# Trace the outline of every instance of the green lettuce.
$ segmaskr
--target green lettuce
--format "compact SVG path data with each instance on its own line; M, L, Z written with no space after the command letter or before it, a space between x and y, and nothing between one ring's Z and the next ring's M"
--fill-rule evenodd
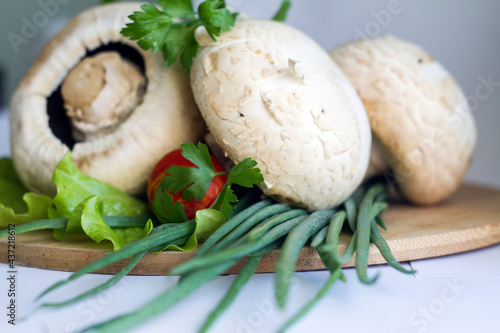
M0 158L0 228L3 229L7 228L9 224L14 223L18 225L32 221L48 218L48 214L49 208L52 204L52 199L48 196L36 194L28 191L22 183L19 178L12 163L11 159L7 158Z
M152 222L148 221L144 229L140 228L110 228L103 219L102 215L144 215L150 213L148 204L125 193L114 187L82 173L74 164L69 153L58 163L55 169L52 180L57 185L57 195L53 198L54 205L49 212L50 218L65 217L70 217L65 229L54 230L55 239L62 239L68 234L85 234L95 241L109 240L113 244L114 250L118 250L127 244L147 236L152 231Z
M204 209L196 211L195 220L196 224L195 229L193 233L185 244L181 246L173 245L169 245L162 250L173 250L177 251L188 252L192 251L197 248L199 242L203 242L217 229L224 223L226 222L225 216L219 211L212 209Z
M62 230L55 230L54 234L57 240L64 238L67 233L76 234L84 234L88 236L93 240L98 243L104 240L108 240L112 242L115 251L132 242L145 237L152 231L152 221L149 220L144 229L140 228L110 228L103 219L99 211L99 196L92 196L85 199L74 209L69 218L66 228Z
M50 218L65 217L69 217L81 202L91 196L98 196L99 212L103 215L144 215L150 212L148 204L145 202L135 198L112 186L104 183L79 171L71 159L70 152L58 163L55 169L52 180L57 185L57 194L53 200L55 207L49 211Z

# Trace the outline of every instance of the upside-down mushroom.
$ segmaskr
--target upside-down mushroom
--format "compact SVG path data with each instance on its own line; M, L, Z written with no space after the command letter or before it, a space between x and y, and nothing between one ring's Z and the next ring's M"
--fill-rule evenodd
M457 189L463 178L471 161L476 140L475 124L465 96L450 74L436 61L418 46L391 36L361 40L339 46L330 53L356 89L364 104L369 117L373 135L373 146L372 161L376 161L373 165L372 172L384 172L388 167L394 172L396 184L406 198L411 202L417 204L433 204L445 199Z
M196 30L196 37L201 46L200 51L191 70L192 89L199 108L215 140L229 158L237 163L249 157L257 161L265 180L261 186L264 193L281 201L311 210L336 206L349 196L361 182L368 164L371 140L368 120L361 101L341 71L318 44L298 30L278 22L251 19L239 20L232 30L223 34L216 42L211 39L204 28Z
M127 16L140 8L140 3L119 3L96 7L81 13L48 43L20 84L13 98L11 106L11 138L13 162L23 182L33 191L52 194L55 188L51 181L53 170L60 159L71 149L72 159L81 171L131 194L139 194L145 190L149 174L157 161L166 153L179 147L182 142L199 140L206 128L193 99L189 83L189 75L178 66L165 68L162 55L142 50L136 43L121 35L120 31L128 21Z

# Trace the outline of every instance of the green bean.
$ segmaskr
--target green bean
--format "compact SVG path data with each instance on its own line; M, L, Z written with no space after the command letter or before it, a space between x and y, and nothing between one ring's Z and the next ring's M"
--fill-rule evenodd
M387 228L383 220L380 215L376 215L378 216L375 216L375 220L376 222L382 229L387 231Z
M353 256L356 248L357 236L357 231L355 230L347 247L344 253L337 258L338 259L340 263L344 263L350 260ZM387 204L385 203L375 203L373 206L372 213L371 217L377 218L379 213L387 208Z
M333 260L334 262L343 263L347 262L353 256L356 244L357 236L356 230L355 231L347 248L343 255L340 255L338 249L339 236L346 217L346 212L342 211L333 216L331 220L326 238L324 243L322 244L321 249L323 252L327 253L328 260Z
M246 263L219 304L217 306L210 314L206 320L203 324L199 332L207 332L212 325L221 314L229 307L236 297L240 291L254 274L261 259L262 255L258 256L253 256L249 257Z
M127 245L118 251L109 253L105 256L91 263L73 274L67 279L54 284L36 298L39 299L50 292L59 287L86 274L107 266L110 264L158 246L192 234L195 226L195 221L191 220L183 223L166 224L156 227L157 232L153 233L147 237L134 242Z
M283 325L279 331L280 332L284 332L294 324L301 318L310 310L314 307L314 305L322 299L327 293L337 280L343 276L341 268L340 269L340 265L335 271L331 273L329 278L324 285L320 290L316 296L312 299Z
M163 244L158 247L145 251L139 253L133 256L126 266L110 279L106 282L92 289L73 298L66 301L55 303L45 303L40 305L40 307L60 307L71 304L85 298L90 296L101 292L113 286L114 285L131 271L144 256L146 253L151 252L159 251L163 248L168 245L182 245L186 243L190 236L186 236L173 241Z
M372 242L376 245L382 255L389 265L399 271L406 274L413 274L417 272L413 270L408 270L403 267L394 257L387 243L378 230L375 222L373 221L371 224L371 238Z
M310 244L311 247L316 248L325 240L329 227L330 226L326 226L323 228L315 235L313 237Z
M338 248L339 236L346 218L346 214L345 211L340 211L333 216L330 220L329 229L325 241L326 245L332 249L335 255L338 259L339 255L338 252Z
M350 260L353 256L355 252L357 239L357 231L354 231L354 232L348 245L344 253L341 255L338 258L341 263L344 263Z
M305 216L299 216L299 217L292 219L277 226L272 229L262 237L260 239L236 246L232 246L222 251L210 254L204 257L198 258L194 258L172 269L170 274L184 274L191 271L218 264L225 261L237 258L239 259L246 255L250 254L270 244L282 236L286 234L303 220Z
M255 226L264 220L274 215L282 213L291 210L289 206L282 204L275 204L270 206L266 207L249 217L242 223L235 228L208 251L208 254L218 251L225 248L233 243L238 239L244 234Z
M16 225L15 231L16 235L28 232L41 230L54 229L58 229L65 228L68 222L68 218L56 218L52 219L46 219L34 221L19 225ZM104 221L111 227L114 228L118 227L122 228L131 227L144 227L147 221L152 218L152 216L146 215L139 215L137 216L103 216ZM0 231L0 239L9 235L9 229L5 229Z
M259 238L263 236L267 232L274 227L286 221L299 216L308 214L305 210L301 209L293 209L280 214L278 214L267 219L265 221L258 225L248 232L247 237L250 240L254 240Z
M271 200L262 200L237 214L226 222L216 230L207 239L198 250L196 254L193 259L199 257L204 256L216 243L249 217L265 207L271 204Z
M220 315L225 311L234 300L240 291L255 272L260 261L263 255L277 248L281 244L283 240L279 239L269 245L249 255L248 260L227 292L223 299L211 313L200 330L200 332L206 332Z
M380 184L376 184L367 190L361 202L358 215L356 231L358 231L356 243L356 254L355 265L359 280L366 284L371 284L375 282L378 276L377 274L373 279L368 279L367 274L369 250L371 228L370 228L372 217L371 215L374 198L385 188Z
M347 214L347 220L351 230L354 232L356 228L357 208L354 199L351 197L344 202L344 207Z
M307 217L289 233L282 247L275 267L276 297L279 306L283 308L286 301L288 291L292 276L295 270L295 263L302 248L309 238L325 226L326 226L333 214L333 210L318 210Z
M148 251L143 251L133 256L126 266L110 279L106 282L96 287L91 290L81 294L66 301L54 303L44 303L39 306L41 307L60 307L71 304L87 297L98 293L105 290L110 287L114 285L123 277L130 272Z
M199 287L218 276L231 267L240 259L233 259L221 263L217 265L213 265L188 276L177 285L156 297L154 300L143 306L137 311L123 315L97 325L85 329L80 333L108 333L125 332L136 326L168 309L174 305Z
M335 258L331 256L331 252L327 250L325 250L324 245L325 247L324 243L321 243L316 249L317 252L321 260L326 268L331 272L333 272L336 268L340 266L339 262L335 260Z

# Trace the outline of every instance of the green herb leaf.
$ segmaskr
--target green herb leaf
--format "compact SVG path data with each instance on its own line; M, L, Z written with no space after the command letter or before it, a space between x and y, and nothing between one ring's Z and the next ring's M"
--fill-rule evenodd
M193 64L193 60L197 53L199 48L199 44L194 37L194 31L199 25L195 23L191 24L181 25L173 25L165 37L165 43L163 49L165 62L165 66L168 67L174 64L180 56L180 62L187 73Z
M145 50L151 49L155 52L163 51L166 67L172 66L179 59L185 71L189 72L194 58L198 53L199 45L194 36L195 29L201 25L205 26L208 32L213 39L220 35L221 31L229 31L235 23L236 15L225 8L225 2L220 0L207 0L201 3L198 9L199 13L194 13L191 0L159 0L162 10L149 3L141 6L142 11L137 11L128 17L133 21L127 24L120 33L124 36L137 41L138 45Z
M237 202L238 200L231 188L232 183L245 187L250 188L261 183L264 179L258 168L254 168L258 163L249 158L247 158L236 165L229 171L227 183L212 206L214 209L220 209L227 219L231 215L232 209L231 203Z
M257 162L249 158L242 161L233 167L230 171L228 176L232 184L236 184L245 187L250 188L263 182L264 180L263 176L260 172L260 169L256 168Z
M126 37L128 37L132 40L137 40L139 46L145 50L152 49L155 53L161 50L164 50L166 38L172 24L172 18L164 12L157 9L157 7L148 3L141 6L142 11L137 11L128 17L134 22L126 23L126 27L121 30L121 34Z
M284 0L281 5L278 11L274 16L272 20L280 22L285 22L288 14L288 12L291 6L291 1L287 0Z
M172 166L166 169L168 180L168 185L167 190L171 190L174 194L182 191L182 197L187 200L195 199L196 201L200 201L206 194L213 178L220 174L215 171L211 161L210 154L206 145L199 143L197 147L192 143L184 143L181 146L183 156L198 167Z
M157 191L152 203L154 212L155 212L156 216L161 223L178 223L182 222L187 221L187 218L184 206L179 202L174 203L172 197L169 195L163 195L163 193L167 191L166 188L167 187L165 177L162 182L157 189Z
M158 3L163 8L166 13L172 17L187 17L194 14L193 6L192 5L191 0L159 0Z
M154 210L157 214L158 218L163 222L182 222L187 220L184 208L180 203L173 203L173 199L168 195L162 195L162 193L170 191L173 195L182 191L182 198L189 201L193 200L199 201L203 199L207 192L213 179L220 175L226 174L226 172L216 172L213 166L208 148L205 144L199 143L197 146L193 143L185 143L181 145L183 157L193 163L196 167L186 166L171 166L166 169L167 176L165 176L157 190L153 204ZM231 189L231 185L234 184L249 188L259 184L263 181L263 177L259 169L254 167L258 164L251 159L247 158L232 168L228 174L228 179L218 196L210 208L222 211L221 212L228 219L232 210L231 203L239 201Z
M198 10L199 16L201 21L206 28L212 39L216 41L216 37L220 36L221 31L230 31L235 23L235 18L229 10L225 8L225 2L220 0L207 0L199 5Z
M231 203L235 203L239 200L238 199L228 184L223 191L221 193L221 206L222 207L218 206L222 214L223 214L228 220L232 212L232 208Z

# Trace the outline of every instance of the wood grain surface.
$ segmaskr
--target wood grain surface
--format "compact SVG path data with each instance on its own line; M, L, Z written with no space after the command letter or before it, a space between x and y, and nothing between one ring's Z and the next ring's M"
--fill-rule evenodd
M406 261L440 256L472 250L500 243L500 191L473 185L463 185L450 199L438 205L430 207L418 207L399 202L391 202L388 210L382 215L388 230L382 232L397 260ZM98 244L81 237L68 237L63 241L56 241L49 230L16 235L16 265L64 271L76 271L91 262L104 256L111 248L110 244ZM130 273L136 275L164 275L173 267L191 258L195 253L164 252L157 254L147 254ZM315 250L310 248L304 248L301 252L296 265L296 271L318 270L325 269ZM258 268L258 273L273 272L275 263L279 254L279 249L265 255ZM373 265L386 263L372 243L370 250L369 263ZM97 272L99 273L116 273L128 262L124 260ZM0 262L7 262L7 238L0 239ZM348 234L342 234L338 250L343 253L350 238ZM241 262L226 273L237 273L243 264ZM354 259L343 265L349 267L354 265Z

